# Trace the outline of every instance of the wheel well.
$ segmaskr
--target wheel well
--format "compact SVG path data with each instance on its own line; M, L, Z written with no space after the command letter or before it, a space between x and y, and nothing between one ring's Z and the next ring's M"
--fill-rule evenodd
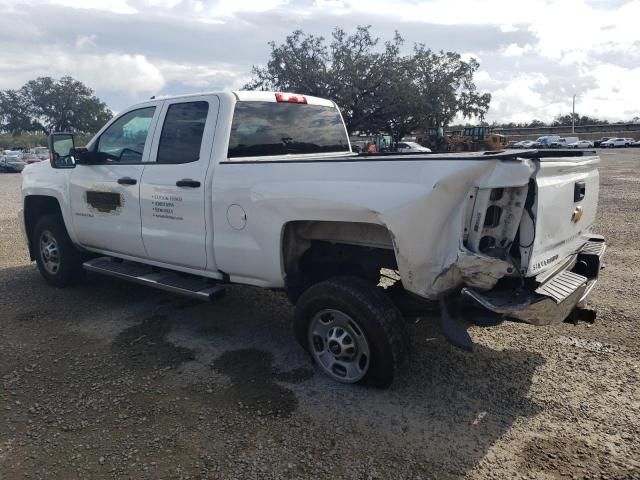
M340 275L356 276L377 285L382 268L398 270L391 236L386 227L376 224L353 222L297 221L286 225L283 234L283 266L285 273L287 294L294 303L302 292L312 285L332 277Z
M24 198L24 212L25 230L28 241L30 257L31 261L35 259L32 242L31 240L33 231L38 219L45 215L52 214L61 214L60 206L56 198L48 196L35 195L31 195Z

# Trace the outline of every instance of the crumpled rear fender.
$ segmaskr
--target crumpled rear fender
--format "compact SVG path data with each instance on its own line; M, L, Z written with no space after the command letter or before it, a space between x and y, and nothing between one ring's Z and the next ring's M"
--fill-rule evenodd
M448 291L465 285L480 289L490 289L504 276L513 272L514 267L508 261L477 254L466 249L463 244L466 213L476 188L522 187L527 185L536 168L535 163L527 158L516 161L482 161L470 163L460 162L460 168L440 180L410 202L393 210L381 212L380 218L387 227L392 237L398 265L404 288L409 291L423 297L435 299Z

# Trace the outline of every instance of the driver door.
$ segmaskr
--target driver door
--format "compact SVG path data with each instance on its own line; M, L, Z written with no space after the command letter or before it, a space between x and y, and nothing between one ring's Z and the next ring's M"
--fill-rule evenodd
M141 234L140 203L140 182L145 165L149 158L151 139L162 103L157 103L123 113L108 126L93 143L89 145L89 150L96 152L97 163L80 164L71 172L69 185L70 205L74 228L79 243L85 247L139 257L146 256Z

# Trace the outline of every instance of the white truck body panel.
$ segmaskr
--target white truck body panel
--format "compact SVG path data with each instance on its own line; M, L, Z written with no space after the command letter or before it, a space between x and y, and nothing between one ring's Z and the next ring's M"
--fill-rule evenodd
M196 96L164 101L160 114L159 125L163 124L169 106L187 102L208 102L209 108L198 160L193 162L158 164L156 160L162 128L156 128L152 139L150 162L145 166L140 185L140 215L142 226L142 235L147 257L166 263L197 269L216 270L214 258L207 258L206 241L213 241L212 230L207 228L207 211L211 203L205 200L211 197L211 182L207 182L207 173L212 164L210 160L213 146L219 107L218 96ZM176 180L192 179L201 183L204 188L182 188L176 186Z
M270 288L283 288L287 274L284 263L283 235L288 223L306 221L371 224L386 228L405 290L432 300L454 289L467 286L486 291L492 289L501 278L520 275L534 277L571 255L586 241L594 220L598 192L597 157L556 158L549 162L528 158L526 152L491 157L481 154L358 156L350 152L227 158L234 107L238 101L276 102L273 92L222 92L213 94L191 95L154 101L135 106L119 115L147 106L156 106L141 164L79 165L70 169L53 169L48 161L27 167L23 174L23 196L36 195L52 196L58 201L72 241L88 250L207 277ZM198 161L179 164L157 164L156 156L168 107L181 102L208 102L209 108ZM508 189L511 196L502 218L512 234L520 224L521 234L534 236L532 247L523 249L523 264L516 269L510 261L466 248L465 241L474 236L479 240L497 228L483 226L485 211L481 202L490 202L491 189ZM92 212L82 191L90 189L121 194L122 209L108 212ZM577 203L568 197L576 181L585 181L587 194L582 220L570 222ZM537 189L532 231L523 214L526 192L534 178ZM202 188L192 189L175 186L180 178L200 182ZM335 108L333 101L307 97L307 104ZM124 176L137 180L135 185L119 185L116 181ZM86 146L90 149L115 118Z
M596 217L599 190L598 157L586 157L547 159L540 162L540 168L536 175L536 183L538 191L538 201L536 205L536 233L526 274L531 276L552 268L577 251L591 234ZM574 202L574 186L577 182L584 182L586 195L582 201ZM572 217L578 207L582 216L575 222Z

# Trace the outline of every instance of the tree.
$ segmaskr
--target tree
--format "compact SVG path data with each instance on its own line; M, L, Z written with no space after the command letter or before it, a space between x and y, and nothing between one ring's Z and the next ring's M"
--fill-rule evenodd
M0 129L17 134L24 132L41 132L47 134L56 131L67 131L81 133L94 133L112 117L112 113L105 104L97 98L92 90L81 82L69 76L65 76L57 80L50 77L42 77L29 81L18 90L7 90L0 93Z
M379 40L372 37L369 26L365 27L359 26L354 34L348 35L340 27L333 30L331 43L327 46L324 38L308 34L298 30L287 36L285 42L279 46L270 41L271 53L266 67L252 67L253 78L244 88L250 89L290 91L334 99L340 107L348 130L368 133L377 132L386 126L389 88L393 86L393 78L397 78L393 67L399 63L398 53L402 40L397 34L392 42L387 42L382 52L375 51Z
M425 125L431 127L446 127L458 114L464 118L471 118L476 117L482 120L489 109L491 94L478 92L472 77L479 67L477 60L473 58L465 62L457 52L434 52L422 45L415 45L412 63L415 73L415 85L418 91L419 111Z
M20 135L24 132L32 131L32 127L31 118L28 112L29 106L24 98L18 90L6 90L0 92L0 130L12 133L16 135Z
M324 38L306 34L297 29L280 45L270 42L270 57L265 67L254 66L252 70L253 78L244 88L251 89L291 91L334 99L341 109L349 132L375 133L387 132L397 139L419 126L447 125L458 113L467 119L476 116L482 118L489 108L490 95L477 92L472 76L479 67L477 60L463 61L459 54L451 52L434 53L421 46L415 46L414 54L403 56L400 52L404 40L397 32L392 39L379 46L380 40L372 36L370 26L359 26L352 35L339 28L333 30L331 43L327 45Z
M567 126L572 125L572 119L575 119L575 125L587 125L606 124L610 123L606 120L593 117L582 115L569 113L564 115L559 115L554 118L552 125L555 126Z

